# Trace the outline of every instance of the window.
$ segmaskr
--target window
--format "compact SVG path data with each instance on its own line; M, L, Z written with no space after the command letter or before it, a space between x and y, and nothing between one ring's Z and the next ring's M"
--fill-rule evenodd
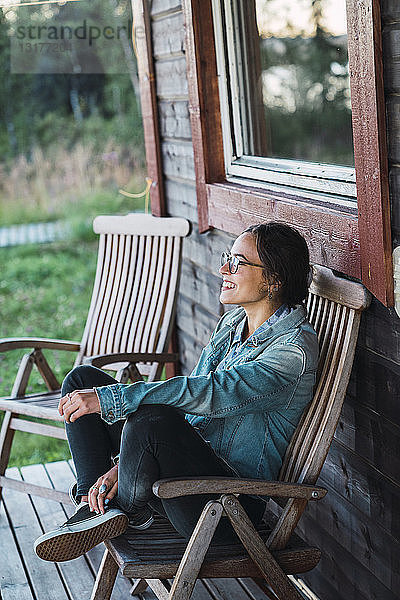
M331 201L350 206L356 202L356 191L352 131L345 0L256 0L213 0L213 17L220 99L226 176L248 179L291 187L294 192L300 188L302 196L309 190L322 193L321 201Z
M384 102L379 4L378 0L346 0L349 70L347 64L343 35L325 27L323 11L314 16L324 31L322 42L326 55L325 66L332 89L323 91L341 99L341 131L345 131L345 122L349 117L347 70L350 74L354 153L354 168L351 147L351 132L347 129L343 145L337 146L334 134L327 137L328 143L317 148L318 135L314 135L311 121L305 126L311 144L289 144L279 138L280 121L287 119L290 106L279 107L279 91L289 80L289 87L301 69L295 62L276 65L278 51L260 51L260 43L271 47L271 37L279 34L262 26L263 8L283 11L287 0L184 0L187 42L189 101L194 149L200 232L213 226L236 234L252 222L270 219L280 220L297 227L307 238L313 261L362 279L366 286L385 304L393 303L393 289ZM330 0L296 0L289 2L296 28L302 21L306 6L321 7ZM291 45L292 55L305 55L307 46L307 32L298 40L287 32L287 46ZM321 88L314 83L326 84L326 78L306 86L306 98L316 101ZM339 0L333 3L336 11L343 6ZM333 41L337 52L336 61L332 57ZM278 22L267 15L266 22ZM272 81L271 75L275 76L275 95ZM316 110L309 118L319 117ZM294 130L294 119L289 126Z

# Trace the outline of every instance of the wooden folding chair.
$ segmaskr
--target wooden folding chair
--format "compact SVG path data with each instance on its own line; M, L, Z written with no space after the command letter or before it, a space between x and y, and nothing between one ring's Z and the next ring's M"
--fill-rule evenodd
M204 478L159 480L152 488L158 498L173 498L178 496L211 493L220 494L219 500L207 502L188 544L176 533L167 520L161 517L146 531L130 532L105 543L106 549L92 594L92 600L109 600L118 567L125 576L138 579L131 593L140 593L149 585L160 600L189 600L197 578L253 577L270 598L285 600L299 600L303 598L287 575L309 571L318 563L321 553L319 549L308 546L293 532L309 500L320 500L327 491L315 485L330 446L340 414L352 366L361 313L369 304L369 294L361 284L336 277L328 268L316 266L308 300L308 317L319 335L320 353L317 380L313 399L305 411L287 450L278 481L247 480L227 478ZM238 499L237 494L254 494L271 497L265 516L265 526L256 530L247 516ZM229 519L242 544L227 547L210 545L217 524L223 515Z
M135 380L144 375L151 381L160 378L165 363L178 361L178 355L168 352L172 332L179 278L182 238L189 233L189 221L179 218L157 218L150 215L134 213L125 216L99 216L93 222L94 231L100 235L96 276L88 317L81 342L38 338L0 339L0 352L23 348L33 349L22 358L10 398L0 398L0 410L5 411L0 437L0 495L2 487L12 487L27 493L46 496L64 502L69 500L67 494L14 480L4 476L15 431L19 430L66 440L64 428L24 419L25 416L62 421L57 409L61 388L43 353L42 349L77 351L76 366L89 361L89 357L97 356L99 364L108 364L107 369L115 370L120 381ZM35 364L48 387L48 392L25 396L30 373ZM112 359L100 361L104 354L112 355Z

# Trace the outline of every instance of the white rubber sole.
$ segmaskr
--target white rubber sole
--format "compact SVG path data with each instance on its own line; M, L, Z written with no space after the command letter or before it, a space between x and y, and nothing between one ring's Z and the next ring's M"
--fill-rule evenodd
M124 533L128 525L128 518L126 514L119 510L115 509L111 509L103 515L98 515L81 523L62 527L56 530L44 534L35 541L34 548L35 553L43 560L54 562L61 562L71 560L84 554L92 548L107 539L110 539Z

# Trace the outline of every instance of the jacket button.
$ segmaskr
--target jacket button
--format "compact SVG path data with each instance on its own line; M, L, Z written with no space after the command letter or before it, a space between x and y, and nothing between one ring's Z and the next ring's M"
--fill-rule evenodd
M113 419L114 417L114 413L111 411L109 411L107 416L109 417L107 418Z

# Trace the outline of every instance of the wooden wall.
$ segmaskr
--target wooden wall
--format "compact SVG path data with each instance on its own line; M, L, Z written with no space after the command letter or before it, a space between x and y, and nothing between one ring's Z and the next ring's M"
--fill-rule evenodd
M193 224L193 231L190 237L185 240L181 290L178 301L177 319L179 343L182 362L182 372L186 373L191 370L202 348L207 342L210 334L222 312L222 308L218 300L220 279L218 273L220 253L230 247L232 236L215 231L200 235L198 232L194 166L189 115L183 18L180 0L153 0L151 13L152 17L153 52L154 57L162 144L163 167L168 211L170 215L187 217Z
M392 309L386 309L377 300L363 317L353 372L345 405L333 445L320 480L330 490L326 499L311 508L302 522L302 527L309 539L323 549L323 558L318 568L302 578L322 600L394 600L399 597L400 576L400 320ZM191 370L222 310L218 300L219 283L218 268L219 253L231 245L232 237L218 230L199 235L196 224L197 217L191 132L189 120L183 19L180 0L152 0L152 29L167 203L169 214L188 217L194 224L193 234L185 241L182 280L178 308L178 336L184 374ZM396 0L382 0L385 75L389 140L393 238L396 245L400 243L400 2Z

